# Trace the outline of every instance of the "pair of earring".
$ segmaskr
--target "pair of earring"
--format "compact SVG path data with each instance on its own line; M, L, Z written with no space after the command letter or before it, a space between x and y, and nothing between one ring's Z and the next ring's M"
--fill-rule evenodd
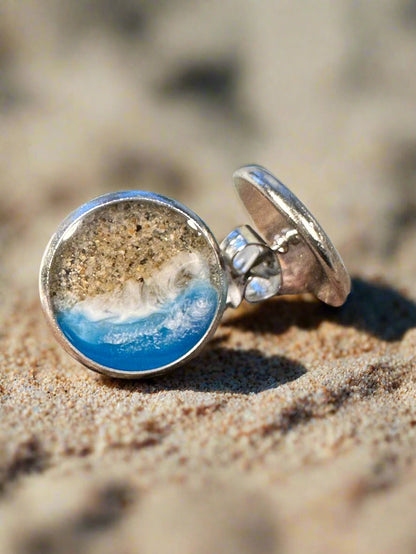
M234 172L235 187L257 230L248 225L237 227L219 245L208 226L193 211L176 201L150 192L132 191L109 193L84 204L65 219L50 240L42 260L40 272L40 298L45 315L57 339L67 352L88 368L113 377L138 378L164 373L186 362L200 351L215 331L227 307L237 308L242 301L259 302L276 295L308 292L334 307L343 304L350 291L350 278L339 254L319 224L297 197L267 170L257 165L248 165Z

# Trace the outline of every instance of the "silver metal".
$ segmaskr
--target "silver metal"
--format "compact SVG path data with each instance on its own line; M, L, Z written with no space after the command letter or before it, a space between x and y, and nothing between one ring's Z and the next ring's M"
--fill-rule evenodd
M234 172L235 187L255 226L243 225L233 230L219 245L207 225L193 212L174 200L148 192L136 191L118 192L100 197L76 210L63 221L49 242L42 260L39 279L40 298L46 318L55 336L64 349L77 360L92 370L114 377L129 378L140 378L163 374L186 362L199 353L216 330L226 307L237 308L242 301L259 302L276 295L295 294L309 292L328 304L339 306L346 300L351 288L350 278L339 254L319 224L297 197L266 169L257 165L247 165ZM83 218L104 206L126 200L138 200L149 201L149 206L164 206L188 218L188 224L204 237L215 254L215 264L220 275L218 285L222 295L210 326L199 342L183 356L164 366L155 369L136 371L113 369L95 362L77 349L64 334L57 322L51 296L51 266L60 245L69 238Z
M220 246L225 263L228 270L229 284L227 300L227 305L234 308L238 307L243 298L253 303L262 301L277 294L281 285L281 273L279 260L274 252L250 226L246 225L239 227L230 233L222 242Z
M296 229L283 229L280 235L276 235L273 242L272 246L272 250L277 252L280 254L287 254L290 245L298 245L301 239Z
M266 169L257 165L248 165L237 170L233 177L236 189L260 235L256 234L255 244L262 244L265 249L269 248L277 256L277 265L280 269L279 273L280 283L275 293L279 295L296 294L307 292L314 294L317 298L330 305L339 306L345 302L351 287L350 277L340 256L331 241L313 216L294 194ZM250 302L261 300L253 299L248 287L249 279L257 261L245 265L245 279L243 283L240 276L236 275L231 263L232 257L229 252L233 231L220 245L229 270L228 274L232 282L230 286L238 289L241 297ZM238 297L229 295L228 304L234 307L238 306Z
M185 206L174 200L154 193L141 191L126 191L103 195L88 204L88 210L83 206L71 213L60 225L50 240L47 246L41 262L39 278L39 288L41 304L48 324L59 344L73 357L79 362L93 371L113 377L129 379L134 378L143 378L166 373L196 356L202 349L215 332L222 318L226 305L227 278L225 268L218 244L211 231L201 218ZM124 200L137 200L140 199L148 200L157 205L166 206L186 216L205 238L211 246L217 257L218 265L222 270L223 276L222 281L223 295L218 305L215 316L209 328L202 339L185 355L170 364L150 370L138 372L117 370L102 365L87 357L73 346L63 333L56 320L52 304L50 283L51 275L50 271L53 258L61 242L66 239L71 231L86 215L90 214L104 205L108 205Z

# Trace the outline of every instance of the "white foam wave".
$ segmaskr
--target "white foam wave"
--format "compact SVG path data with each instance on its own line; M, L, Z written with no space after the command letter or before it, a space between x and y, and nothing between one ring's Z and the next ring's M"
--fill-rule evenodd
M165 304L172 302L184 289L189 281L194 279L209 280L210 276L208 262L198 253L180 253L164 264L157 272L144 282L140 282L130 279L118 290L88 298L75 304L70 311L75 315L81 315L93 322L108 320L114 323L125 323L143 318L161 310Z

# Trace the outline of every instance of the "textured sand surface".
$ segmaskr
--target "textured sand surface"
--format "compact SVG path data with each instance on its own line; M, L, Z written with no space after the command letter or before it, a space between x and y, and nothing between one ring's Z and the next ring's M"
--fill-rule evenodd
M133 279L143 283L149 280L164 264L168 264L173 257L186 253L200 252L207 264L214 265L217 261L205 239L199 232L187 224L187 219L173 211L138 202L122 202L117 205L104 208L89 216L73 231L70 238L58 250L51 266L51 289L57 305L68 295L75 302L119 289L129 280ZM182 279L186 283L186 274Z
M5 554L86 553L335 553L414 553L416 545L416 83L416 4L409 0L356 1L324 0L308 3L262 1L151 2L87 0L64 4L53 0L4 1L0 6L0 265L0 552ZM353 293L343 309L331 309L307 297L281 298L229 314L209 347L199 358L169 376L146 382L122 382L103 378L79 366L57 346L40 313L36 282L41 254L51 233L68 212L97 194L136 187L169 195L192 207L221 237L246 219L231 190L230 175L238 165L255 161L269 167L310 207L341 251L353 275Z

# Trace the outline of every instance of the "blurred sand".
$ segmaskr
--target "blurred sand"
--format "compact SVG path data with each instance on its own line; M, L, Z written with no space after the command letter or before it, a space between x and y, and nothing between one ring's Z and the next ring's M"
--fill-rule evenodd
M416 102L416 3L412 0L319 0L300 4L288 1L186 0L79 0L70 4L51 0L4 0L0 5L0 322L0 553L221 553L298 552L413 553L416 549ZM345 307L336 311L308 299L279 299L229 315L205 354L172 375L148 382L128 383L105 379L85 370L61 351L46 328L37 299L37 271L41 255L51 233L68 212L95 195L119 189L146 189L173 196L195 210L221 238L246 218L233 193L230 176L235 168L251 161L270 167L310 207L341 251L354 277L354 292Z

